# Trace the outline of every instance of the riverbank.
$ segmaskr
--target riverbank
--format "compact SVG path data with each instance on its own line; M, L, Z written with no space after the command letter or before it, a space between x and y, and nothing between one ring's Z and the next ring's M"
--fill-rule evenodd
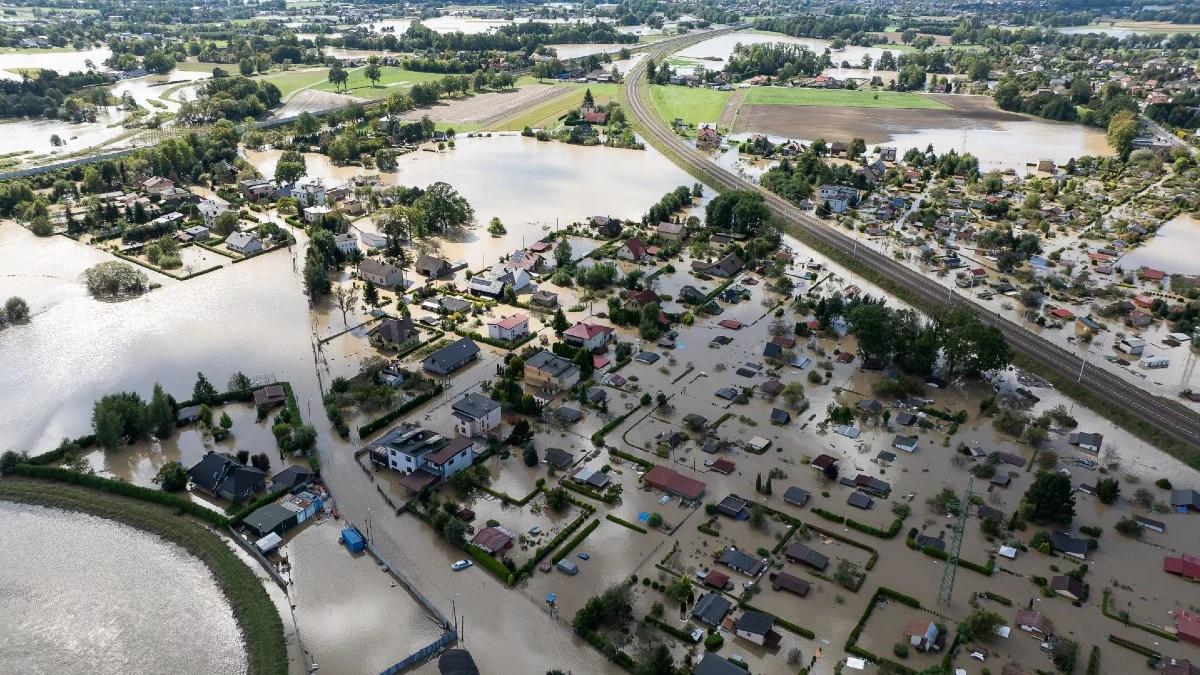
M180 516L165 507L74 485L9 476L0 480L0 500L78 511L116 521L152 533L180 546L203 562L212 573L231 606L245 643L249 673L288 673L288 661L282 621L273 603L257 577L218 535L194 521Z

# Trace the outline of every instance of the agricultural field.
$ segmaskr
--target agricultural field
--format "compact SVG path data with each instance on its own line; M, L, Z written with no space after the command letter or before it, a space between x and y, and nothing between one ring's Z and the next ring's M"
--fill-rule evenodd
M835 90L771 87L754 87L746 91L744 103L748 105L778 105L908 109L947 109L946 105L920 94L896 92L881 92L839 89Z
M444 74L411 71L395 67L381 66L381 72L382 76L376 85L364 76L365 67L347 71L349 76L342 93L346 93L363 98L375 98L386 94L388 89L399 87L407 88L414 84L443 78ZM327 80L316 84L315 88L322 91L334 92L339 90Z
M703 122L716 122L720 117L732 93L727 91L720 91L704 88L673 86L651 86L651 99L656 110L661 118L669 122L677 118L682 118L686 124L695 124Z

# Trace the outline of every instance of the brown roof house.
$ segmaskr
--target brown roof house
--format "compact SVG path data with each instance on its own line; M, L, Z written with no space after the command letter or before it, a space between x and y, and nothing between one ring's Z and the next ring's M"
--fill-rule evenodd
M369 341L376 347L403 351L415 346L420 343L420 334L410 316L401 318L387 318L369 331Z
M1054 626L1050 619L1040 612L1035 610L1027 609L1017 611L1015 622L1021 630L1040 640L1042 640L1054 634Z

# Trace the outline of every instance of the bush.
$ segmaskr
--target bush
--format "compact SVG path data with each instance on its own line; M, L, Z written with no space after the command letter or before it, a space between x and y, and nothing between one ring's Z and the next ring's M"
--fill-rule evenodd
M724 638L718 633L714 632L709 634L704 641L705 648L709 651L717 651L723 646Z
M900 643L898 643L893 646L893 654L897 657L903 659L907 658L909 655L909 649L907 645Z
M1172 483L1166 478L1159 478L1155 483L1156 487L1164 490L1168 490L1172 488Z

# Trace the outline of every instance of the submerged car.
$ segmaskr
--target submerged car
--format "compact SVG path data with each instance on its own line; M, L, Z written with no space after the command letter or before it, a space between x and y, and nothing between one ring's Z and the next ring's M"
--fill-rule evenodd
M452 564L452 569L455 571L461 571L473 566L473 562L469 560L458 560Z

